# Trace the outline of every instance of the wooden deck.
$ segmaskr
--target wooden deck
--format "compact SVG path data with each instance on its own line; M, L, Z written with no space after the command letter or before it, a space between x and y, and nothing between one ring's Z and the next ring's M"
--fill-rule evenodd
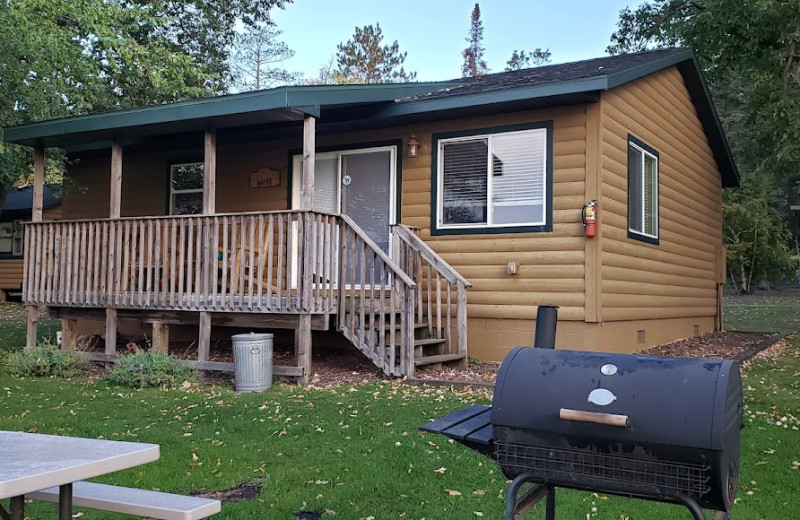
M469 284L405 226L394 226L392 257L377 246L348 216L307 211L283 211L254 213L35 222L26 224L24 303L34 309L42 306L63 309L106 309L108 330L115 327L118 312L184 312L199 313L201 345L198 362L205 362L212 314L239 313L293 316L309 332L311 316L336 315L336 328L388 374L410 376L426 356L437 362L466 358L466 289Z

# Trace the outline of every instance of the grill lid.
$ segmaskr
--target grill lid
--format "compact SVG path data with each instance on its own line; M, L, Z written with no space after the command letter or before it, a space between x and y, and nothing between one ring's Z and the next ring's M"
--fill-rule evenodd
M495 428L507 428L567 436L575 442L593 443L603 440L635 444L656 444L716 450L724 449L725 416L732 416L727 407L736 405L736 400L727 399L730 390L740 384L738 365L732 361L656 357L516 347L509 353L503 363L496 382L492 410L492 422Z

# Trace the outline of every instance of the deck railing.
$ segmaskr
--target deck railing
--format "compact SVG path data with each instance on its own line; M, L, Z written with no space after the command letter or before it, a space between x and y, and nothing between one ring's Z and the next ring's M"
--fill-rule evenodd
M416 235L412 229L404 225L394 225L392 229L395 251L393 256L401 269L417 283L413 303L416 323L427 325L429 338L445 339L446 354L454 354L467 355L467 288L471 287L471 283L462 276ZM453 331L455 331L455 341L453 341Z
M23 301L30 305L166 310L301 313L335 312L338 303L332 282L338 269L330 262L338 243L339 216L303 211L276 212L164 217L152 217L27 223Z

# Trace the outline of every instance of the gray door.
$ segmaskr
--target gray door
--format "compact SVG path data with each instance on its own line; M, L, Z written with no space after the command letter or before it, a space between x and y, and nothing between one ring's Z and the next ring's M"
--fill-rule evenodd
M342 173L341 211L352 218L384 252L389 253L389 248L391 199L392 155L389 149L362 153L343 154L341 163Z

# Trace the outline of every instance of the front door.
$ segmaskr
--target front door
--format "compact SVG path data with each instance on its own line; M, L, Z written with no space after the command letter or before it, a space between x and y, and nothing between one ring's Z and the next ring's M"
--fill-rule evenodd
M317 211L346 214L385 252L389 255L390 241L390 225L395 224L395 184L396 146L322 153L317 154L315 160L315 175L313 209ZM302 156L298 155L293 160L293 207L298 209L302 182Z

